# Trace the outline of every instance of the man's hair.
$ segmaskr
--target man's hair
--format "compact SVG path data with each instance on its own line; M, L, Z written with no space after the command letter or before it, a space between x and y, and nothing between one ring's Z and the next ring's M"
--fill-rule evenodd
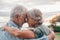
M39 23L41 20L42 22L42 14L40 10L38 9L31 9L33 10L29 10L27 16L29 17L30 15L30 17L38 20L39 17L40 19Z
M20 16L21 15L27 12L27 9L23 6L19 5L15 7L14 7L12 11L10 17L11 17L11 21L15 16L17 12Z

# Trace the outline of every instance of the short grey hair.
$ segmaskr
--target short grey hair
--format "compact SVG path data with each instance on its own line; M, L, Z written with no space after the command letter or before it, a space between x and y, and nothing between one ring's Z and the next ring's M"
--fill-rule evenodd
M19 5L15 7L14 7L12 11L10 16L11 18L11 19L15 17L16 13L16 12L20 15L21 15L27 12L27 9L23 6Z

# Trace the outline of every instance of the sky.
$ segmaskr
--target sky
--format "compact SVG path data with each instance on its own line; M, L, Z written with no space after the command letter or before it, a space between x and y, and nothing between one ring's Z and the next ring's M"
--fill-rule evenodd
M60 0L0 0L0 15L2 19L0 19L4 21L3 19L7 19L6 16L7 18L8 16L8 20L11 13L12 8L17 5L23 5L24 6L29 10L33 8L35 8L40 9L40 10L43 14L43 15L45 18L50 17L54 15L56 15L55 11L56 12L59 12L59 13L56 14L59 14L60 14L60 6ZM51 12L51 13L50 14L50 12ZM52 14L52 12L53 12L53 13ZM46 14L47 14L47 15L46 16Z

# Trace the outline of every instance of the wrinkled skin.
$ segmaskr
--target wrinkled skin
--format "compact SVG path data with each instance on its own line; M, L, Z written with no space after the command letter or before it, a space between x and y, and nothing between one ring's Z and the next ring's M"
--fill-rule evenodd
M28 21L29 27L34 27L34 28L38 26L37 20L34 19L30 17L28 17Z
M26 15L27 14L18 15L17 13L13 19L13 23L14 22L18 25L22 26L25 21Z
M33 18L28 14L27 15L27 21L29 25L29 27L34 27L34 28L38 26L38 21L37 19ZM42 22L44 22L42 20L42 16L41 18L40 16L41 20L38 20Z
M41 14L40 10L34 9L35 10L30 10L27 14L27 16L29 27L34 27L34 28L41 24L42 24L43 20L42 22L42 12Z

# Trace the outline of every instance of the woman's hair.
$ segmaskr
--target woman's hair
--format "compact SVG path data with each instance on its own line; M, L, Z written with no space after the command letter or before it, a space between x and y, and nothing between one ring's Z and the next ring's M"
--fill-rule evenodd
M40 10L38 9L32 9L28 11L28 15L33 18L38 17L38 16L42 17L42 14Z
M42 14L40 10L38 9L31 9L33 10L29 10L27 16L37 20L39 22L37 23L42 23Z

